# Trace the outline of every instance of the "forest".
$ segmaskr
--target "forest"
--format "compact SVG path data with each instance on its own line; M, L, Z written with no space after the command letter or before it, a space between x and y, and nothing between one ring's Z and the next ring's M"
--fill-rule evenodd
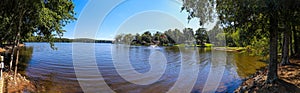
M121 43L133 45L147 45L145 46L152 45L167 46L171 46L177 44L187 44L192 45L205 46L206 43L210 43L209 40L207 31L203 28L200 28L195 31L192 31L194 30L190 28L186 28L181 31L178 29L173 29L175 30L170 29L164 32L160 32L158 31L154 33L152 33L149 31L147 31L141 34L137 33L135 35L129 34L120 34L115 37L114 43Z

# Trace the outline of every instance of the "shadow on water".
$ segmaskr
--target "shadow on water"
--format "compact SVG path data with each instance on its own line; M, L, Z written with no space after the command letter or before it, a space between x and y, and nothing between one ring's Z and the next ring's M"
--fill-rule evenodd
M23 75L27 74L25 73L30 61L32 57L33 51L33 47L22 47L20 50L19 61L18 65L18 69L19 73L21 73Z
M21 47L20 50L19 59L18 68L18 72L23 75L25 75L25 71L28 66L30 61L32 57L33 51L33 47ZM4 60L5 68L8 68L5 70L8 70L11 59L11 51L7 51L3 53L2 54L0 54L4 56ZM16 64L15 63L15 60L12 65L13 69Z

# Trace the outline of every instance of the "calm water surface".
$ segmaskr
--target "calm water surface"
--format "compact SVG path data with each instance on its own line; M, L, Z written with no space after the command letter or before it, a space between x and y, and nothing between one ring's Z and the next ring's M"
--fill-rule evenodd
M162 76L155 82L145 85L140 85L129 82L120 76L114 64L113 52L115 47L122 48L122 46L111 44L105 44L99 43L95 44L89 43L75 43L82 45L74 51L84 51L81 53L76 55L76 59L72 54L74 52L72 43L56 43L55 45L59 50L52 50L47 43L26 43L27 48L23 51L22 57L25 61L22 66L24 70L23 72L33 81L37 84L40 89L44 89L48 92L62 92L66 93L75 92L84 92L77 80L90 82L92 82L85 86L89 86L89 88L83 88L89 92L98 92L97 87L104 87L106 84L94 83L103 79L110 88L117 92L143 92L147 93L154 92L167 92L175 83L178 79L182 64L199 65L199 72L197 73L188 72L183 74L190 76L196 76L196 82L191 92L198 93L202 91L208 76L210 69L217 66L212 66L212 56L218 58L218 51L213 56L210 49L203 49L187 48L181 49L177 47L158 47L154 48L143 46L130 46L128 52L130 62L135 71L141 73L141 74L146 73L151 70L151 65L149 62L149 56L156 51L160 52L164 57L167 64ZM258 69L266 64L258 61L258 57L245 56L237 53L227 52L226 60L222 59L218 60L224 62L226 65L216 65L225 68L222 79L216 92L232 92L240 84L242 79L254 73ZM75 64L79 70L85 72L95 70L91 68L99 68L96 70L100 71L103 78L99 78L98 74L86 74L80 76L80 78L76 78L73 62L75 58L80 64ZM137 76L129 72L125 73L131 80L140 81L145 81L150 79L148 78L154 78L156 73L148 75L150 77L145 77ZM183 55L191 51L198 51L197 62L185 62L181 64L182 61L190 59L190 55ZM121 70L131 70L125 67ZM183 81L182 85L189 85L189 83L184 83ZM95 64L91 64L90 61L95 61ZM84 52L86 51L95 51L93 52ZM118 58L123 56L117 55Z

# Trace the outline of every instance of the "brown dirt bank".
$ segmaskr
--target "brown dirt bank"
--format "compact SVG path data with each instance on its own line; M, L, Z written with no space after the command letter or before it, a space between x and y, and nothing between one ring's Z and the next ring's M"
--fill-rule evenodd
M0 53L7 51L12 49L12 45L6 45L5 47L1 48L0 49ZM26 46L24 45L26 44L20 44L17 46L22 47Z
M35 88L33 84L25 77L18 73L17 77L16 75L16 80L13 79L14 76L12 71L10 74L9 72L5 72L3 73L4 81L3 92L6 93L23 93L25 91L30 92L34 92Z
M1 48L0 49L0 53L6 51L5 49Z
M280 65L278 69L278 73L279 79L274 83L276 84L267 84L265 83L267 76L267 70L268 69L264 68L258 71L252 76L251 76L247 79L240 85L238 89L236 89L235 93L300 93L300 60L298 60L292 59L291 61L290 59L291 65L281 66Z

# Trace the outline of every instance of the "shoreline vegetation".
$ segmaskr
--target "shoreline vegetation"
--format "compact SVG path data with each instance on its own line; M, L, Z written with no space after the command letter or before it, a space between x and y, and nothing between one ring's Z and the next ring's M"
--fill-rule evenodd
M212 46L212 45L209 39L209 35L213 35L213 33L211 33L207 32L205 28L200 28L194 31L192 28L185 28L181 31L178 29L170 29L166 31L160 32L161 31L157 31L154 33L149 32L151 31L146 31L141 34L139 33L133 34L129 33L127 34L121 33L116 35L113 42L115 44L123 44L134 45L141 46L139 45L148 46L152 45L161 46L190 46L205 47ZM213 43L217 45L214 46L218 46L218 44L217 43Z

